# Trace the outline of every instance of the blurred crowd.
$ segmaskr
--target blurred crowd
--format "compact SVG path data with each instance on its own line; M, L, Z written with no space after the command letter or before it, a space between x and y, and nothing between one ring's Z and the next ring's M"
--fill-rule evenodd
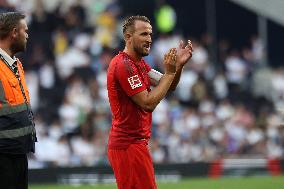
M80 1L72 0L65 1L61 0L7 0L0 1L1 11L7 11L18 10L26 13L29 26L29 41L27 52L19 55L23 61L27 83L30 91L31 103L35 116L37 135L39 141L36 145L36 153L29 156L29 167L34 168L52 166L84 166L103 165L108 163L106 152L108 134L111 124L111 115L108 101L106 85L106 70L111 59L117 52L123 48L122 23L125 15L121 11L118 0L84 0ZM284 68L269 68L269 62L263 62L266 56L266 49L261 40L256 36L252 36L247 46L236 48L229 40L222 39L216 42L217 61L213 61L211 48L212 42L211 36L205 33L201 37L185 36L176 32L160 33L155 33L150 55L145 58L151 67L163 72L162 59L165 52L171 47L177 47L180 40L188 38L192 39L194 50L193 57L184 69L180 82L176 91L169 94L157 107L153 114L152 138L149 145L154 163L181 163L201 161L211 161L221 158L242 157L284 158L284 128L283 124L284 104Z

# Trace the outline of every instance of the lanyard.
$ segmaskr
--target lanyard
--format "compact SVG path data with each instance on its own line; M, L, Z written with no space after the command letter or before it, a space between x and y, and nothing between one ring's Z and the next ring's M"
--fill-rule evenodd
M13 73L17 79L19 83L23 97L24 97L24 99L27 109L28 113L28 117L31 123L34 128L32 132L32 137L34 141L37 141L35 130L35 126L33 113L29 105L27 97L25 93L24 88L21 81L20 74L16 74L15 71L3 56L0 53L0 57L2 60L8 67Z

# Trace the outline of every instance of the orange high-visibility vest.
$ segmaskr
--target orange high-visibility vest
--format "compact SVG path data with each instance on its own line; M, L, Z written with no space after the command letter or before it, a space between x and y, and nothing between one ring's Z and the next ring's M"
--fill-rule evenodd
M17 75L11 66L10 66L1 55L0 64L0 153L4 153L21 154L30 152L34 152L35 148L34 142L36 141L35 130L33 119L31 114L29 93L25 81L23 68L21 63L17 58L17 66L18 70Z
M3 61L4 60L0 60L0 112L0 116L19 112L27 109L25 102L24 96L23 96L19 82L15 75L12 71ZM25 81L23 68L21 62L17 59L18 70L19 72L21 82L24 89L25 94L29 103L30 99L29 97L29 93Z

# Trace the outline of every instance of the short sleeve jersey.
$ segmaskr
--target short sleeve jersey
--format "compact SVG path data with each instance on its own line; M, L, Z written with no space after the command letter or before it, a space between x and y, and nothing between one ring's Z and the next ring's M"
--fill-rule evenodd
M107 85L109 101L112 113L112 125L109 137L109 141L108 144L109 148L127 148L129 144L138 142L145 138L147 142L150 137L151 133L151 127L152 113L146 111L141 108L131 100L131 96L132 96L145 90L150 91L150 80L148 73L151 69L149 65L142 59L141 61L137 62L133 61L130 56L123 52L119 52L112 60L109 66L107 73Z

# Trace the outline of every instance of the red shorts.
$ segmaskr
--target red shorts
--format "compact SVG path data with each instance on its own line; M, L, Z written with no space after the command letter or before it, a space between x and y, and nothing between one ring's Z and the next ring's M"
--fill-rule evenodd
M118 189L157 189L154 173L153 165L151 157L148 149L145 144L132 144L126 149L108 149L108 157L116 178Z

